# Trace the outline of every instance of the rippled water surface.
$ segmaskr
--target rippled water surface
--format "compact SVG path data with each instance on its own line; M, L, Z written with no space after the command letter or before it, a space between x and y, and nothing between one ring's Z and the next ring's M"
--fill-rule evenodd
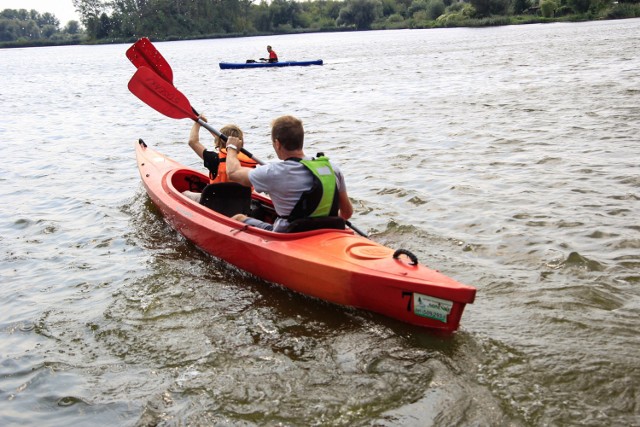
M133 144L140 136L155 148L191 166L201 167L186 143L191 121L168 119L143 104L126 90L134 69L124 55L129 45L87 46L0 50L2 168L0 194L0 426L135 425L375 425L400 426L501 425L623 426L640 424L640 221L640 88L640 20L486 28L322 34L156 43L174 70L174 83L216 128L233 121L245 129L248 148L262 159L274 160L268 137L270 120L282 114L294 114L305 120L307 152L323 151L342 166L357 211L352 221L387 246L408 248L424 263L478 289L477 301L466 309L459 333L445 338L365 312L351 310L303 297L246 275L201 252L166 225L143 191L135 164ZM266 44L272 44L282 60L325 59L324 67L219 71L217 63L263 57Z

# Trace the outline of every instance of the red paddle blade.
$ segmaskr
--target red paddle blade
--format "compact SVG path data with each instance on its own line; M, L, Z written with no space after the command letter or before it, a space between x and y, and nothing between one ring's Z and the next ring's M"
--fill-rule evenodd
M138 68L145 66L156 72L160 77L173 84L173 73L171 67L165 59L155 47L148 38L144 37L135 42L126 52L127 58Z
M192 108L187 98L177 89L172 84L165 80L150 69L143 66L138 69L129 82L128 87L131 92L141 100L157 111L166 116L177 119L190 118L195 121L199 118L193 113Z

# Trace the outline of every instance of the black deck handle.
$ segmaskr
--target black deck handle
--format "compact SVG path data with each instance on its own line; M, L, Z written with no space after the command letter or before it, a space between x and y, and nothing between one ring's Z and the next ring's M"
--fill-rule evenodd
M418 263L418 259L413 253L408 250L404 249L399 249L394 252L393 257L394 259L398 259L401 254L408 256L411 261L410 265L417 265Z

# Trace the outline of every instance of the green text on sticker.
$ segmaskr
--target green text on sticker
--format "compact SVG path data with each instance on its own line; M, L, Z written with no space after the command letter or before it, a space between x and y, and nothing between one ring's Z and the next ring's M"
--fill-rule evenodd
M437 320L446 323L448 314L450 313L453 305L452 301L445 300L416 293L413 294L414 299L413 303L414 309L414 313L419 316Z

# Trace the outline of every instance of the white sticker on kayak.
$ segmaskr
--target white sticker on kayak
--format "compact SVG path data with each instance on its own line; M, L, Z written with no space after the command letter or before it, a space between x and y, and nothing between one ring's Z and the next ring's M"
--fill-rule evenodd
M414 313L419 316L437 320L446 323L448 314L450 313L453 305L452 301L445 300L416 293L413 294L414 299L413 303L414 309Z

